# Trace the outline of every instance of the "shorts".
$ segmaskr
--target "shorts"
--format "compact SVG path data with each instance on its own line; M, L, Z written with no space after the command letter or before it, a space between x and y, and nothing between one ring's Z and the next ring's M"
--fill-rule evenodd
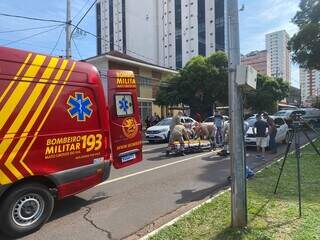
M256 137L256 143L257 147L267 148L266 147L268 146L268 138L266 137Z

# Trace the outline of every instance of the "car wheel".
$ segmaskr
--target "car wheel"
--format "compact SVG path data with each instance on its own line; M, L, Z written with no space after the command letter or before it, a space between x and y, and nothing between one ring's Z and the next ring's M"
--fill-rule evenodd
M18 238L27 235L36 231L41 228L41 226L47 222L51 215L53 210L54 204L54 199L48 188L46 186L36 183L25 183L27 184L22 184L12 189L5 195L0 207L1 231L5 234L14 238Z

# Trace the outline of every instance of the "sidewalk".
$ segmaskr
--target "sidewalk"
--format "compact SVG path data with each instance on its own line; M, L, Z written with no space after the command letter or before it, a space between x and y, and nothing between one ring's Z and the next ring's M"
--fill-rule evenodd
M213 201L202 206L172 225L162 230L150 239L155 240L172 239L231 239L302 239L320 239L320 157L316 155L311 146L307 146L302 152L301 166L302 180L302 211L303 215L301 219L298 218L296 167L296 161L293 153L287 160L277 195L273 194L274 187L278 176L280 163L275 163L256 175L253 179L248 181L248 227L245 229L230 229L231 218L230 199L230 190L212 200ZM316 146L320 147L320 142L318 141Z

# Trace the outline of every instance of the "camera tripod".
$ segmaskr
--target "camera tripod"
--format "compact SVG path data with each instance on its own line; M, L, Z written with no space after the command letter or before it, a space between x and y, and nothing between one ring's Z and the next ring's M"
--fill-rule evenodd
M288 157L291 147L294 140L295 146L295 155L297 163L297 173L298 193L299 215L300 218L302 215L302 211L301 190L301 173L300 162L301 156L300 133L302 132L307 139L310 144L314 149L316 153L320 156L320 152L312 140L307 133L304 128L305 125L319 136L319 133L304 120L301 116L302 115L297 115L293 117L293 121L292 130L290 134L284 157L282 164L280 168L280 172L277 181L274 192L275 195L277 192L278 186L283 172L284 166Z

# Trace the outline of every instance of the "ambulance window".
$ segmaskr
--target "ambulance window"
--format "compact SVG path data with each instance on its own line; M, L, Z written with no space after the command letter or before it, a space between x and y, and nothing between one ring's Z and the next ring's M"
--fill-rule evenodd
M117 94L115 97L116 104L116 108L117 116L119 117L123 117L131 115L133 115L134 111L132 96L133 95L127 94Z

